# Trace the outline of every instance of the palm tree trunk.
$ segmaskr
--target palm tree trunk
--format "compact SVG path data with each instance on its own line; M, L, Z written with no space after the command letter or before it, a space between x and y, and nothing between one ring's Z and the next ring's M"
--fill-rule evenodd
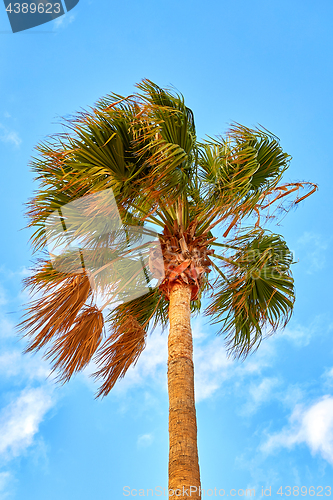
M191 289L187 284L175 284L170 293L169 312L169 318L170 328L168 342L168 382L169 404L169 491L170 498L190 498L194 500L200 500L200 476L197 445L197 430L194 394L194 373L192 335L190 321L190 311Z

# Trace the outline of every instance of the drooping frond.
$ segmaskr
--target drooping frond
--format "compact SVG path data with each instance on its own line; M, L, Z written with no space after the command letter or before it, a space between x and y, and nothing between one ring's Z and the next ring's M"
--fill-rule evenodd
M103 325L103 314L94 306L90 306L86 304L92 292L89 278L85 273L77 274L62 273L52 267L51 262L42 260L37 267L34 274L25 279L25 284L31 292L43 293L42 297L32 302L26 313L27 318L19 325L26 336L30 337L30 341L24 352L35 352L43 347L47 347L46 357L52 360L53 371L57 371L59 380L66 381L76 372L83 369L90 361L101 341Z
M85 304L91 294L91 289L89 279L86 274L71 274L62 276L62 279L56 279L52 282L46 280L42 282L42 274L46 272L42 267L40 273L29 279L27 283L41 290L45 287L48 293L44 293L41 298L32 301L25 314L26 318L19 325L21 331L26 331L25 336L30 337L30 341L24 352L36 351L43 347L55 337L61 336L68 332L75 322L78 314L81 309ZM55 271L54 276L58 275ZM49 273L46 277L50 277Z
M102 312L95 306L84 306L75 320L70 330L64 331L62 335L56 339L48 350L45 357L51 359L53 370L58 372L60 380L64 382L68 381L74 373L82 370L90 361L101 343L104 323Z
M278 235L265 233L259 229L237 238L234 242L240 249L231 257L220 257L219 261L227 278L220 278L215 286L212 301L206 312L215 322L222 324L220 332L226 335L230 352L236 357L244 357L252 350L258 346L264 334L276 331L278 327L287 323L293 310L294 297L294 284L290 271L290 266L292 262L292 255L283 239ZM214 257L218 257L215 253Z
M168 305L165 299L157 288L144 296L119 306L109 314L108 318L110 334L97 354L96 359L99 369L93 376L97 379L102 379L103 383L98 392L96 397L105 396L108 394L119 378L123 378L130 366L135 365L139 357L146 345L146 339L149 327L153 329L159 324L164 328L167 323L167 313Z
M41 292L46 293L55 288L58 284L69 278L68 274L60 271L54 268L50 260L46 260L43 258L39 258L36 262L34 266L31 270L31 274L23 279L24 289L28 289L30 294L41 293ZM77 273L74 273L76 277Z
M104 381L97 394L97 397L106 396L114 386L118 379L124 377L129 367L135 365L146 344L146 331L134 316L129 316L123 320L123 322L118 324L116 328L109 336L103 346L102 350L98 354L97 361L102 367L94 374L96 378L100 378Z

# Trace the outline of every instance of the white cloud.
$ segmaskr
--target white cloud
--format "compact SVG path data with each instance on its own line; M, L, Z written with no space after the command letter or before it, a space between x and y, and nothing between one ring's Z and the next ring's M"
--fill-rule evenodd
M192 334L194 343L199 342L199 343L206 338L207 334L204 333L204 332L206 325L204 327L202 324L203 321L201 316L193 320L191 326L192 330Z
M66 27L74 21L76 16L74 14L68 15L70 14L64 15L55 19L54 24L56 28L60 28L58 27L64 28Z
M27 452L30 446L34 445L32 452L36 453L43 445L43 439L38 434L40 425L48 411L53 407L56 401L53 395L53 386L46 380L50 373L49 363L41 359L41 355L22 354L24 343L17 344L18 337L15 325L7 314L0 312L0 376L5 388L7 387L11 392L4 392L1 400L10 402L0 409L0 458L1 466L23 453ZM0 500L11 497L11 482L13 478L11 471L2 469L0 473ZM24 268L15 272L6 269L2 266L0 271L9 281L13 282L15 278L25 276L28 271ZM20 296L13 298L3 291L0 295L0 306L20 300Z
M140 448L147 447L151 445L153 441L153 435L148 433L139 436L137 442L137 446Z
M6 461L19 455L27 449L33 443L34 435L38 432L39 426L48 410L52 407L54 403L50 389L44 387L25 389L17 398L1 411L0 416L1 437L0 444L0 454Z
M151 376L155 376L158 368L162 366L166 366L167 360L167 332L161 333L158 329L149 336L147 341L147 345L140 358L137 365L137 370L144 376L150 375Z
M223 382L231 376L230 368L234 364L232 360L227 357L226 350L224 346L224 342L222 338L213 338L207 345L195 345L194 348L195 385L195 397L197 402L201 401L211 396L219 389Z
M3 264L0 268L0 272L4 275L7 280L10 280L14 278L19 277L20 279L31 275L32 273L30 269L24 266L23 266L19 269L15 271L13 271L9 269L4 265Z
M237 388L237 393L242 394L247 401L240 411L242 415L247 414L253 414L264 403L275 399L287 406L294 405L296 400L301 400L302 392L300 388L294 386L281 390L282 380L275 376L262 376L266 372L271 370L280 348L285 348L285 346L280 346L280 342L286 341L293 344L297 347L307 346L318 329L322 318L318 316L309 326L305 327L298 325L284 329L274 335L263 340L258 350L251 355L244 361L234 361L227 356L223 337L215 337L198 331L194 337L195 388L197 402L213 396L227 381Z
M325 314L321 314L314 317L311 323L307 326L302 325L298 324L289 325L274 337L275 340L282 340L286 339L292 343L297 347L304 347L308 345L311 341L314 336L323 335L324 332L328 332L329 328L327 325L327 318Z
M295 325L293 328L287 327L279 334L282 339L287 339L298 347L303 347L309 344L312 337L315 332L315 326L311 325L307 327L299 325Z
M333 383L333 367L329 368L330 367L326 367L321 377L323 383L323 387L325 387L328 392L331 392L332 391Z
M285 388L284 386L282 389L277 395L277 399L287 408L290 409L294 408L296 404L301 402L305 397L305 393L303 389L297 384L290 384Z
M265 377L257 384L252 382L247 389L248 393L248 400L241 410L241 415L247 415L255 413L262 404L269 401L273 398L277 396L276 390L277 386L281 384L280 378L275 377Z
M331 238L324 237L318 234L310 232L305 232L302 236L298 241L298 244L302 246L305 251L305 255L304 264L307 268L306 272L309 274L312 274L324 268L326 264L326 258L325 253L331 240Z
M25 381L29 381L36 380L45 381L51 372L50 363L41 359L40 357L27 354L22 354L22 352L18 350L12 350L0 354L0 375L3 377L15 377L24 378Z
M4 125L0 124L0 140L5 143L10 143L17 147L19 147L22 141L18 134L15 131L7 129Z
M203 327L201 333L194 336L194 355L195 377L195 385L196 401L201 401L210 397L228 381L232 382L238 386L241 383L244 388L243 380L248 389L247 381L255 376L258 377L266 368L271 366L276 353L276 348L275 339L271 338L264 340L261 345L259 350L255 352L244 361L236 361L228 356L223 336L217 336L203 332ZM254 407L259 405L255 402L255 397L259 397L255 389L258 385L253 384L251 403L254 412ZM270 393L267 386L267 394ZM264 386L262 386L262 391L264 390Z
M313 455L318 453L333 466L333 396L326 395L307 408L299 404L295 406L294 410L290 416L288 425L283 428L280 432L270 435L261 447L261 451L268 454L282 447L290 448L303 443L307 445Z
M11 472L6 471L0 473L0 500L5 500L5 498L7 498L9 494L8 491L8 485L12 477L10 473Z

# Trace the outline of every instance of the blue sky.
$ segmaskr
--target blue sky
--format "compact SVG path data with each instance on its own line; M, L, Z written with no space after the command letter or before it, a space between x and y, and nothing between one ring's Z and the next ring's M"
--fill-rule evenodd
M144 490L167 485L168 435L168 408L166 386L166 334L154 333L138 363L102 402L93 399L96 388L89 377L92 367L64 386L55 386L49 377L49 365L37 356L21 355L24 345L13 330L28 295L21 291L21 282L32 262L24 216L24 204L36 188L28 165L35 145L48 135L60 131L60 119L92 105L96 100L111 91L128 96L142 78L149 78L161 86L174 85L185 97L187 105L194 110L198 136L222 134L233 120L250 127L260 123L281 138L281 146L293 157L285 182L308 180L319 184L319 191L290 212L276 231L284 235L298 262L293 268L297 294L295 312L285 331L265 340L260 349L243 363L227 360L223 341L201 316L193 321L199 456L203 488L244 489L252 487L260 497L262 488L272 487L272 498L282 498L276 494L280 486L333 486L333 420L332 269L330 262L332 239L331 173L333 8L331 1L215 1L123 2L80 0L79 5L64 17L29 31L11 34L5 9L0 7L0 126L2 229L0 271L0 499L31 500L60 500L122 499L124 486Z

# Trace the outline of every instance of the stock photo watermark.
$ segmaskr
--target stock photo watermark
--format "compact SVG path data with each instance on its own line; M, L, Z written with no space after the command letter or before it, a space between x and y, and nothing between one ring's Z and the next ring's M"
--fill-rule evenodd
M46 23L64 15L74 8L79 2L79 0L36 0L14 1L4 0L4 3L11 27L13 33L21 32Z
M163 496L174 497L190 497L198 495L202 497L224 497L228 496L235 497L269 497L277 495L281 497L286 496L315 496L326 497L331 496L331 486L279 486L275 488L271 486L267 487L262 487L257 490L254 488L238 489L234 488L227 490L218 487L205 489L195 486L183 487L175 490L160 486L146 489L132 488L129 486L123 486L123 496L132 497L138 496L143 497L159 497Z
M156 486L155 488L141 489L131 488L128 486L123 486L123 496L154 496L158 497L162 496L173 497L191 497L195 495L212 497L213 496L217 497L228 496L249 496L247 497L255 496L255 489L237 489L225 490L217 487L213 488L205 489L195 486L184 487L177 489L172 489L160 486Z
M86 274L90 282L96 304L102 304L102 308L112 309L123 303L128 302L146 294L160 284L164 277L164 262L158 234L153 229L146 227L123 225L112 189L108 189L97 193L82 197L67 204L51 213L45 221L45 233L47 245L53 268L62 273Z

